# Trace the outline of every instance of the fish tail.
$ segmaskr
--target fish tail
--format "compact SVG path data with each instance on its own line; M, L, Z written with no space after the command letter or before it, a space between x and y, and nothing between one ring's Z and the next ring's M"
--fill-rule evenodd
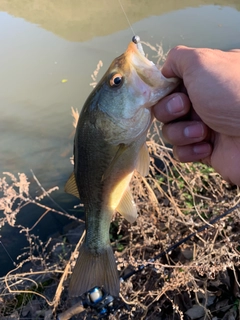
M80 249L79 255L71 277L69 288L69 295L73 297L80 296L88 291L92 288L96 286L103 286L106 291L113 296L118 296L120 289L120 282L119 275L117 270L115 258L112 249L110 245L104 248L98 253L93 253L87 248L86 244L83 244Z

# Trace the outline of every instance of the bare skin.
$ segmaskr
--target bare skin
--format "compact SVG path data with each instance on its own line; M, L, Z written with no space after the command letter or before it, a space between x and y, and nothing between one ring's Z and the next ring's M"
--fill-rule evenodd
M156 118L163 123L163 135L166 140L173 145L174 156L181 162L189 162L200 161L211 166L218 172L228 181L236 185L240 185L240 50L235 50L224 52L219 50L205 49L198 49L179 46L170 51L162 70L163 75L167 77L178 77L182 79L183 83L176 92L164 98L154 106L154 113Z

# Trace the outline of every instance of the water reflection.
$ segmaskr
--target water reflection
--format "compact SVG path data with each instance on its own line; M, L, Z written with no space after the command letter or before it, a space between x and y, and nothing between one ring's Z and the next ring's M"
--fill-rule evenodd
M0 4L0 67L1 72L0 83L0 172L9 171L15 173L24 172L31 178L30 169L32 169L42 184L46 188L58 185L61 189L51 196L67 210L72 208L71 197L64 194L63 187L72 169L69 159L72 153L72 119L70 113L71 105L80 110L91 89L88 83L92 82L91 75L100 58L104 65L100 73L103 74L112 59L123 52L132 36L131 31L117 1L107 0L99 1L65 0L51 1L13 0L9 1L3 0ZM135 31L143 40L154 44L162 42L165 51L178 44L193 46L227 49L240 47L240 1L216 1L177 1L133 1L121 0ZM6 241L8 250L13 255L18 254L13 248L21 248L18 231L5 227L1 230L2 242ZM59 230L67 222L60 220L56 223L54 216L50 215L45 217L38 227L38 233L46 237L52 232ZM22 224L33 223L38 219L39 213L32 209L21 214ZM5 272L10 267L6 256L6 262L1 264L1 272ZM15 240L7 242L9 232L13 235ZM39 192L38 187L33 184L32 193ZM0 245L1 262L5 254ZM67 79L67 83L62 83L62 79Z
M67 0L54 0L56 1L42 0L40 2L36 0L21 1L17 0L3 0L0 4L0 11L4 11L16 17L20 17L70 41L86 41L95 37L108 35L127 28L128 26L125 19L118 0L106 0L102 1L90 0L86 1L80 0L73 0L70 2ZM152 0L145 1L127 0L121 0L122 5L131 23L133 24L145 18L152 16L156 16L190 7L196 7L204 5L230 6L240 11L240 4L238 0L229 1L223 0L214 1L208 0L181 0L183 1L171 0L160 1Z

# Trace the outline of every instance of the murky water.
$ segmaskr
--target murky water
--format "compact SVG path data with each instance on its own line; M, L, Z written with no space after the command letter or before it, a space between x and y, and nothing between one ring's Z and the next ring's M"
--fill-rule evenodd
M64 184L72 170L69 158L72 153L72 118L70 114L72 106L80 110L91 89L91 76L99 60L103 60L102 74L114 57L122 53L133 35L117 0L92 1L66 0L52 1L46 0L36 1L2 0L0 4L0 172L8 171L14 173L25 172L32 182L31 168L45 188L58 185L60 190L51 196L67 210L73 206L73 198L63 193ZM240 48L240 4L238 0L232 1L163 0L135 1L122 0L122 4L135 32L143 40L152 44L161 43L165 51L178 44L182 44L190 46L218 48L225 50L233 48ZM24 243L17 230L5 226L1 231L2 238L0 238L14 258ZM38 226L36 231L44 238L56 230L60 230L67 221L49 213ZM21 223L31 225L37 220L39 213L32 206L20 215ZM10 261L0 245L1 267L0 274L4 274L11 266ZM37 186L33 184L33 194L39 191Z

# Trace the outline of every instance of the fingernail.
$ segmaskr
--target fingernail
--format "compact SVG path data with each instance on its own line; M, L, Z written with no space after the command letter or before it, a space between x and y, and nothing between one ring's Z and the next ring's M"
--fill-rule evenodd
M202 124L200 123L196 123L198 124L194 124L189 126L184 129L184 135L189 138L198 138L202 137L204 133L204 129Z
M203 144L195 145L193 148L193 152L196 154L209 154L211 151L211 146L208 144L207 143Z
M173 156L176 161L179 161L178 155L176 153L173 147Z
M170 114L177 114L183 111L184 109L183 101L181 97L182 96L177 95L176 96L172 98L172 99L168 101L167 106L167 108Z

